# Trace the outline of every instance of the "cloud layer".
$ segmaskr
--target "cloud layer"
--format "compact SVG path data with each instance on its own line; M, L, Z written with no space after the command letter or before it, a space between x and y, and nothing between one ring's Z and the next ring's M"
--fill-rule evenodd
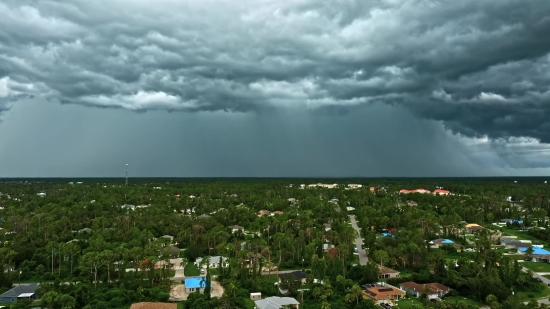
M138 111L153 110L184 111L256 111L284 107L316 108L334 106L325 110L343 113L351 106L378 102L403 105L420 117L441 121L449 129L464 136L493 138L528 137L550 144L550 40L546 39L550 30L550 2L546 0L503 0L496 2L469 0L419 0L415 1L385 0L378 1L348 0L315 1L311 0L224 0L178 1L174 0L140 1L135 0L59 1L4 0L0 5L0 110L8 108L10 102L31 97L42 97L60 102L102 107L112 107Z

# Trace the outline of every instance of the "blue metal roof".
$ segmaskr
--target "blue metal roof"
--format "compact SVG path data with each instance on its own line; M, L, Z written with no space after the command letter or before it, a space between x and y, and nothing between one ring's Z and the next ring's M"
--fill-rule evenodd
M538 255L550 255L550 252L544 249L537 247L533 247L533 254ZM524 252L529 248L527 247L521 247L518 249L522 252Z
M185 281L185 287L188 288L204 288L206 283L206 278L204 277L196 277L194 278L186 278Z

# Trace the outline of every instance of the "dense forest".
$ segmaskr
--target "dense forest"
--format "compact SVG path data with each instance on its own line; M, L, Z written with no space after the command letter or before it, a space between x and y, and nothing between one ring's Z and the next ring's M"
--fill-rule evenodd
M402 179L131 179L126 187L124 179L0 179L0 261L4 270L0 275L0 294L20 284L38 283L37 299L0 304L12 308L129 308L131 304L145 301L178 303L179 308L255 308L249 293L261 292L263 297L286 295L300 301L300 308L344 309L349 308L380 308L365 292L364 284L380 282L396 287L405 282L442 284L453 290L432 302L425 291L416 296L408 294L403 300L392 302L393 308L485 308L497 309L546 308L544 300L550 296L550 287L534 273L549 263L535 258L533 247L544 248L550 244L547 213L550 207L549 187L544 178ZM204 292L189 293L184 300L173 296L174 288L184 280L170 264L176 258L186 277L204 276L206 282ZM526 252L513 252L501 244L501 237L510 237L531 241ZM304 283L277 278L292 270L302 270L308 275ZM380 266L399 271L400 277L383 278ZM227 258L227 266L208 259L216 256ZM453 245L433 245L436 239L450 240ZM429 193L399 192L418 188L429 189ZM362 263L358 252L364 248L369 261ZM484 228L473 232L468 230L469 223ZM356 219L360 234L351 223L351 217ZM212 289L221 290L220 295L212 296ZM447 194L432 194L436 189ZM357 248L357 236L363 248Z

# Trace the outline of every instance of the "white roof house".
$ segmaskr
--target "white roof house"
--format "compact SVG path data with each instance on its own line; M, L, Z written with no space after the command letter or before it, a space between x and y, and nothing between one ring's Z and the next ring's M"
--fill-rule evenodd
M296 309L300 303L295 299L290 297L282 297L272 296L274 297L269 297L264 299L255 301L256 308L259 309L281 309L286 307L287 306L292 305L296 305Z
M215 256L211 256L209 260L210 268L215 268L219 266L220 259L221 257L222 263L222 267L226 267L228 262L228 258L227 257ZM201 263L203 260L204 259L200 257L198 258L197 258L194 264L195 264L195 266L199 267ZM207 267L205 263L202 267L202 268L206 268Z

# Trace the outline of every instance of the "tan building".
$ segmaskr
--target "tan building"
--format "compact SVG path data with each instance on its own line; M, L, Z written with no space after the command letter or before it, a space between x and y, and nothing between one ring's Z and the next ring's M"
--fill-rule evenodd
M254 301L259 300L263 299L262 298L262 294L261 292L257 292L255 293L250 293L250 300Z
M260 210L258 213L258 217L267 216L265 215L270 215L271 212L267 210Z
M380 265L378 266L380 274L379 277L381 279L398 278L400 274L401 273L397 271Z
M470 224L465 225L465 230L470 233L476 233L482 230L484 228L478 224L472 223Z
M418 284L414 282L405 282L400 284L400 288L410 294L415 295L413 296L418 297L425 292L429 300L430 299L441 298L452 289L439 283Z

